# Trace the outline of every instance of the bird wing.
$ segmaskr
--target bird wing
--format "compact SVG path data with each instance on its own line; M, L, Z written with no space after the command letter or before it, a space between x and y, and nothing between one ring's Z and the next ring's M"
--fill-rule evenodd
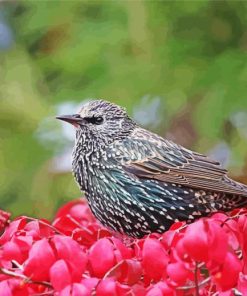
M195 188L213 191L218 191L227 193L247 196L247 186L234 181L227 177L227 170L223 169L219 163L206 156L189 150L170 141L164 139L155 134L137 127L131 136L120 142L115 143L113 148L125 171L134 175L139 178L144 178L173 183Z

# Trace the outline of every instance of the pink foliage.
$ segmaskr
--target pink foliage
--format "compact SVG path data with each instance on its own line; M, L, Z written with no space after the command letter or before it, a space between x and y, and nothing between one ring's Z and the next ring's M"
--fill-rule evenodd
M93 217L85 201L81 199L65 204L58 212L53 223L28 217L19 217L9 223L9 214L0 209L0 230L2 234L0 238L0 287L1 295L11 296L45 295L65 296L70 295L113 295L135 295L140 296L165 295L170 296L181 295L233 295L233 290L247 296L247 213L245 209L236 210L228 214L217 213L208 218L202 218L188 225L183 222L174 223L170 229L162 234L152 234L140 239L131 239L124 237L118 237L100 225Z

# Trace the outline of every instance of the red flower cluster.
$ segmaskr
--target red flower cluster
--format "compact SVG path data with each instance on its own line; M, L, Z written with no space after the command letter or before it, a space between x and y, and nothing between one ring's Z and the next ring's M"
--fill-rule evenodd
M2 296L52 295L63 296L80 296L95 295L99 296L116 295L158 296L193 295L217 295L221 296L242 295L247 295L247 211L243 209L227 214L218 213L209 218L203 218L189 225L183 222L175 223L168 231L161 235L153 234L141 239L132 239L114 236L110 231L102 227L94 218L84 200L77 200L67 204L59 210L53 223L28 217L19 217L6 226L6 222L9 218L8 214L0 210L0 225L6 227L0 239L0 290Z

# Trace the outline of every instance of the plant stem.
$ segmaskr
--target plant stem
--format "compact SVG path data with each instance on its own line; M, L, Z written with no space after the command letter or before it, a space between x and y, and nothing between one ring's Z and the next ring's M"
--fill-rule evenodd
M194 279L195 283L195 286L196 296L199 296L199 292L198 277L198 263L196 262L194 274L195 281Z
M18 278L22 279L28 283L36 284L45 286L49 288L52 288L52 286L49 282L41 281L34 281L22 274L19 274L15 272L4 268L0 268L0 270L3 274L17 278Z

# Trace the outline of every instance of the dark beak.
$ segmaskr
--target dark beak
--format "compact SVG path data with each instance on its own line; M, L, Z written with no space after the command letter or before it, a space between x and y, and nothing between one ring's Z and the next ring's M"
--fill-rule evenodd
M76 124L80 124L83 120L79 114L74 114L72 115L64 115L58 116L55 118L69 123L70 123L74 125Z

